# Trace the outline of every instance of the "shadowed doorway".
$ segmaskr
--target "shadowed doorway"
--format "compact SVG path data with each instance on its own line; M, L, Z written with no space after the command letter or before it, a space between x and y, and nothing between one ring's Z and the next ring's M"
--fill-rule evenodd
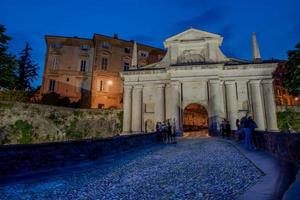
M183 126L184 136L208 136L208 113L205 107L201 105L196 103L192 103L185 107L184 111Z

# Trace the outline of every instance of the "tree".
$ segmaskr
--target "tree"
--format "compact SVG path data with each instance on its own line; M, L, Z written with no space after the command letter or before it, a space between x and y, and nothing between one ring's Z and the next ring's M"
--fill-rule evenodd
M32 50L28 43L26 43L25 47L21 53L20 54L20 58L18 59L17 76L17 83L18 89L24 91L28 89L32 89L31 83L36 79L37 79L37 75L38 65L34 63L31 59L31 52Z
M1 73L0 80L0 86L3 87L10 89L14 88L15 87L16 79L15 73L16 65L16 61L14 56L7 52L8 50L8 41L12 40L11 39L9 36L5 35L6 28L2 25L0 23L0 75Z
M300 95L300 43L298 43L295 50L292 50L288 51L288 60L285 66L286 70L284 76L283 84L290 94L295 95Z

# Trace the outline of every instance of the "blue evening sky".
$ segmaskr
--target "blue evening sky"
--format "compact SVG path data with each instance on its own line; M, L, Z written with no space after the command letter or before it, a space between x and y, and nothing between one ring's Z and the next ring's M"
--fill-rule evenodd
M139 42L158 47L162 47L165 39L190 27L220 34L224 36L222 48L226 56L251 59L251 32L256 32L263 59L277 58L286 59L286 52L300 42L300 0L176 0L68 0L0 0L0 23L6 26L8 35L12 37L10 44L10 51L15 54L19 53L28 41L33 49L33 59L40 65L39 78L34 85L40 85L44 66L44 61L46 48L44 38L45 34L53 35L72 36L91 38L94 32L111 36L117 32L120 38L129 40L133 39Z

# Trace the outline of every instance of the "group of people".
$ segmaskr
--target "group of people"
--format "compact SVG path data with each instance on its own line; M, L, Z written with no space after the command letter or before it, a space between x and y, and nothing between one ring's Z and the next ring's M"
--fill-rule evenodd
M176 143L176 133L175 120L172 125L171 122L171 120L168 120L164 122L157 122L156 125L156 132L158 133L157 136L159 138L157 138L159 142L163 142L169 144L171 143L172 144Z
M235 133L235 139L239 141L244 140L244 144L245 148L251 150L257 148L257 143L256 145L254 131L257 126L251 116L246 115L240 119L237 119L236 122L237 131ZM227 119L223 119L220 125L220 133L222 137L227 137L227 138L231 137L232 130L231 129L229 121Z
M256 127L257 129L257 125L254 121L250 115L249 117L247 114L239 120L238 118L236 121L237 130L235 133L236 139L239 140L244 139L244 145L246 149L251 150L257 148L255 145L255 138L254 131Z

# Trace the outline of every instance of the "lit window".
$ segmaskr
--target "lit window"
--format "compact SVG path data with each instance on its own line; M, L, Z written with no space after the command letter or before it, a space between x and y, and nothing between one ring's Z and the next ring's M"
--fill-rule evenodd
M101 69L103 70L107 70L108 64L108 58L104 57L101 59Z
M97 90L98 92L103 91L104 91L105 83L105 81L101 80L98 79L97 82Z
M124 61L124 66L123 67L124 71L127 71L129 68L129 63L125 62Z
M81 50L86 51L90 49L90 46L88 45L82 45L81 48Z
M80 66L80 70L81 72L85 72L86 70L86 60L81 60Z
M54 92L55 90L55 85L56 81L54 80L50 80L49 83L49 90L50 92Z
M131 53L131 49L129 47L125 47L124 50L125 53Z
M102 41L102 48L108 49L110 46L110 44L109 43L104 41L103 43Z

